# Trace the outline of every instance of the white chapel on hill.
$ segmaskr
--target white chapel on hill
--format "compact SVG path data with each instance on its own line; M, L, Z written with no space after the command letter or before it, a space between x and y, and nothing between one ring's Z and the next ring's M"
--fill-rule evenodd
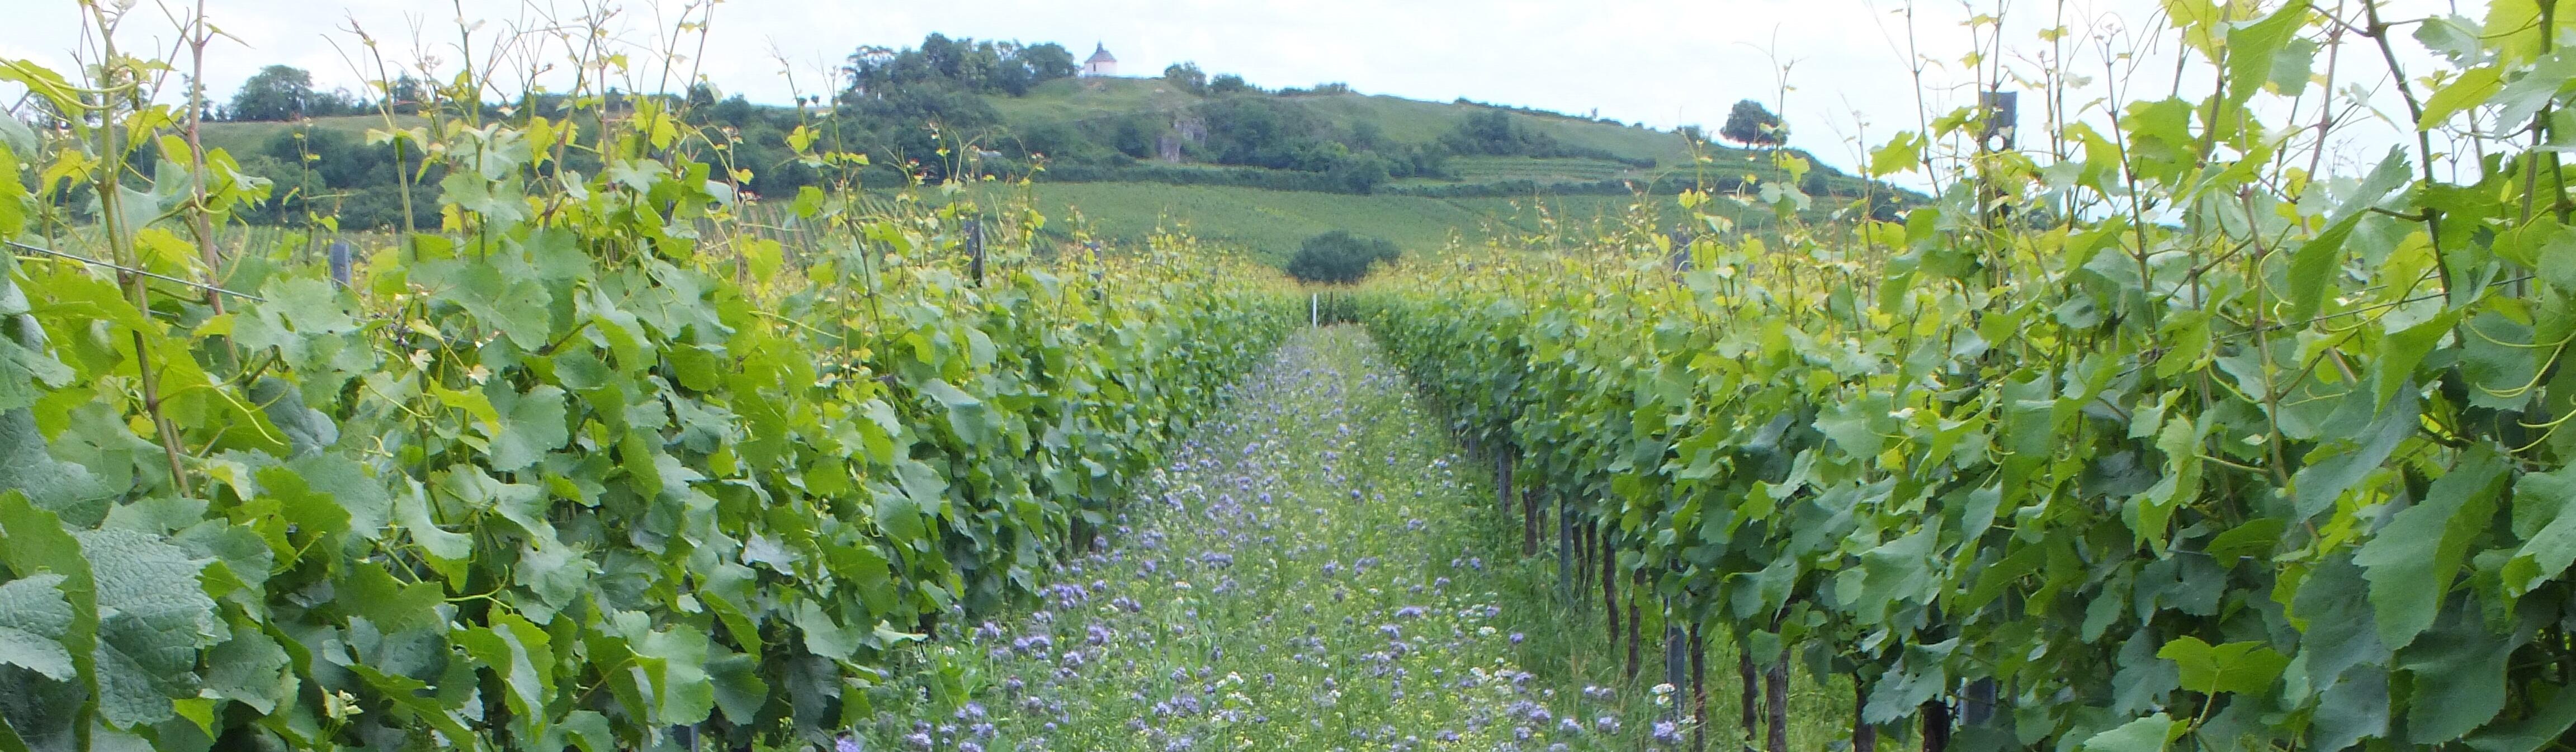
M1096 43L1095 50L1083 63L1080 75L1084 77L1107 77L1116 75L1116 58L1107 51L1103 45Z

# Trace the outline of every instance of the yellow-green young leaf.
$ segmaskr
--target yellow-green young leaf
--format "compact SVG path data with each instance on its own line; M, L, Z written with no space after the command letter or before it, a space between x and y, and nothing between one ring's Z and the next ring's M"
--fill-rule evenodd
M136 233L134 240L148 262L152 264L169 267L186 268L192 266L197 259L196 247L165 229L157 227L147 227Z
M2465 71L2425 101L2423 113L2416 126L2418 130L2433 130L2461 111L2484 103L2503 88L2500 70L2491 65Z
M2286 656L2259 642L2243 641L2213 646L2195 637L2186 636L2169 641L2158 651L2157 656L2177 663L2181 686L2185 689L2206 694L2231 693L2260 693L2268 690L2279 677L2289 661Z
M2164 752L2172 741L2188 729L2188 725L2174 720L2160 712L2093 735L2082 743L2082 752Z
M2161 0L2172 26L2183 32L2184 41L2214 63L2220 56L2219 39L2222 32L2223 14L2221 5L2211 0Z
M1884 176L1913 169L1920 166L1924 142L1913 133L1909 131L1899 133L1885 145L1873 152L1870 163L1870 171L1873 176Z
M2545 47L2540 10L2541 0L2491 0L2481 31L2477 31L2476 43L2508 63L2516 63L2536 58ZM2566 29L2573 20L2562 10L2555 18L2561 31Z
M0 59L0 81L10 81L23 85L30 91L47 99L54 107L54 112L73 113L86 111L87 103L80 90L58 73L27 60L15 59Z
M8 125L0 122L0 239L14 238L24 230L26 211L25 201L27 193L20 177L21 167L11 148L6 142ZM14 116L0 119L9 123L17 123Z
M2257 22L2233 27L2226 33L2229 102L2241 104L2274 79L2273 69L2307 17L2309 4L2294 2L2284 4L2271 15Z

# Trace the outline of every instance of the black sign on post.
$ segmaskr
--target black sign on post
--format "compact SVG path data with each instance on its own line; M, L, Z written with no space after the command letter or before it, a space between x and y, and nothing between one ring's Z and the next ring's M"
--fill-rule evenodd
M1997 90L1979 93L1980 112L1984 126L1981 135L1981 143L1989 151L2009 151L2014 148L2018 120L2017 105L2018 92L2011 92Z
M351 249L344 240L334 240L328 249L328 264L331 277L336 284L344 288L350 286L352 269Z

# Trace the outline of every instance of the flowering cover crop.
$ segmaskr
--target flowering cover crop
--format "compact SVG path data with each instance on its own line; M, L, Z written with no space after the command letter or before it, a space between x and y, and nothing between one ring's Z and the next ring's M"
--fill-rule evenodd
M1302 333L1230 392L1227 407L1193 434L1145 486L1146 498L1115 521L1111 548L1078 559L1059 573L1032 611L963 628L955 640L928 648L912 683L891 685L879 720L848 742L852 748L968 752L1057 749L1186 750L1624 750L1680 747L1685 737L1667 692L1624 689L1601 643L1571 644L1581 617L1552 604L1544 570L1505 554L1479 464L1467 461L1364 334L1351 326Z

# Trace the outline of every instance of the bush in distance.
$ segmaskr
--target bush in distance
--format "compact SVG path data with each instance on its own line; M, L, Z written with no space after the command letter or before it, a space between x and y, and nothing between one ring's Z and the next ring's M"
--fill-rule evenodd
M1334 230L1307 238L1284 270L1301 281L1340 284L1355 282L1367 274L1373 264L1393 261L1398 255L1398 249L1385 239L1357 236L1346 230Z

